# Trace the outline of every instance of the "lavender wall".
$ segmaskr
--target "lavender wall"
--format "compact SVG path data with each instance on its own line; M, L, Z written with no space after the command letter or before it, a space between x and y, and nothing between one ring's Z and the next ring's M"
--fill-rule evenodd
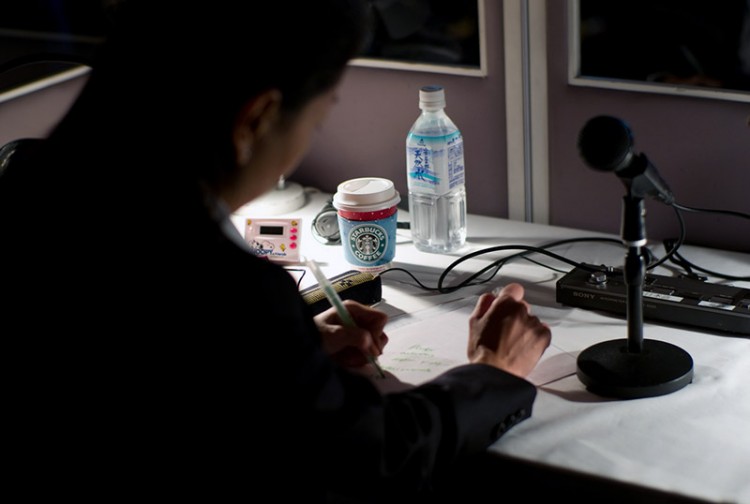
M393 180L402 195L402 206L406 199L406 168L405 141L408 131L419 114L418 101L419 87L428 84L442 84L445 88L448 114L461 130L464 137L468 201L468 212L507 217L507 191L503 40L502 2L486 1L486 22L488 62L488 76L483 78L407 71L352 67L348 71L340 91L340 101L321 130L309 155L291 179L333 193L338 183L346 179L364 176L381 176Z
M678 203L692 207L733 210L750 214L750 104L718 100L577 87L567 85L567 2L547 0L548 27L550 202L551 224L619 233L621 201L626 189L614 175L591 170L582 163L576 149L577 134L588 119L599 114L613 115L627 121L632 128L636 150L645 153L671 187ZM750 224L747 220L690 213L685 215L688 242L750 252ZM646 223L648 236L652 241L676 236L678 225L674 210L648 199Z
M11 100L0 103L0 146L17 139L24 138L41 138L46 136L62 117L70 106L82 87L86 80L85 76L75 78Z
M632 125L638 150L646 153L675 191L678 203L690 206L750 212L750 105L745 103L575 87L567 85L567 2L547 0L549 72L550 221L555 225L619 233L621 199L625 189L614 175L596 172L583 165L576 150L576 136L589 117L604 113L622 117ZM488 76L484 78L353 67L348 71L340 91L340 102L318 134L310 154L291 179L332 192L343 179L372 175L391 178L405 198L406 186L404 141L408 130L418 114L418 90L421 85L436 83L446 86L448 112L462 130L465 136L469 212L507 218L507 189L502 2L486 1ZM85 79L79 78L0 105L0 145L23 136L44 136L67 109ZM750 252L750 226L746 220L688 213L686 219L689 242ZM676 235L677 222L671 209L647 200L647 232L652 241Z

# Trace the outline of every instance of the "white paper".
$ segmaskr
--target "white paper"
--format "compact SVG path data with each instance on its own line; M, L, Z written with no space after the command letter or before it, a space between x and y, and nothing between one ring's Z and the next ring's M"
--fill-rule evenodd
M421 384L454 367L468 363L467 348L469 327L468 320L478 296L472 296L411 315L411 322L397 319L385 328L389 341L379 359L379 364L389 376L385 379L374 379L379 389L384 392L395 391ZM536 368L527 378L531 383L540 386L574 374L576 367L576 357L551 344L546 350Z

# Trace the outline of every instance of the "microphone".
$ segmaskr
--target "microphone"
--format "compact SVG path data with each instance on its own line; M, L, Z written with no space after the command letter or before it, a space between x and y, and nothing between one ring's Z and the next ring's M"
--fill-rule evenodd
M644 154L634 152L633 137L630 127L618 118L602 115L589 120L579 134L578 147L580 155L589 166L600 171L613 171L627 187L628 193L623 199L621 235L629 250L624 260L623 276L626 289L626 308L628 337L625 341L616 339L601 342L584 349L577 358L577 375L590 391L603 395L626 398L651 397L670 393L682 388L691 382L693 377L693 361L689 354L677 346L659 340L643 340L643 286L645 279L645 254L642 249L646 242L644 196L650 196L671 206L675 200L670 189Z
M587 165L599 171L614 171L630 191L631 195L637 197L649 196L671 206L675 198L667 183L662 179L657 170L643 153L636 153L633 147L634 141L632 133L627 124L620 119L610 116L602 115L590 119L581 130L578 137L578 148L581 156Z

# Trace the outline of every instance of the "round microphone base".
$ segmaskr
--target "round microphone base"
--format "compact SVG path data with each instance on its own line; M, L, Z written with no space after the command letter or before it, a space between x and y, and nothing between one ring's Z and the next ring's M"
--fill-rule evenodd
M672 344L656 340L644 340L641 353L628 352L628 339L606 341L593 345L580 353L577 359L577 376L590 392L603 396L627 399L650 397L665 395L676 391L691 383L693 376L693 361L691 356L684 350Z

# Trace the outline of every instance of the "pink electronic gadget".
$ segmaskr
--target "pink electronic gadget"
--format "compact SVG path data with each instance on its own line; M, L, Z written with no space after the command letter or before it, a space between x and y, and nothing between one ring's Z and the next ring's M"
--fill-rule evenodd
M274 261L289 263L299 262L300 258L301 232L301 219L297 218L247 218L245 222L245 239L255 255Z

